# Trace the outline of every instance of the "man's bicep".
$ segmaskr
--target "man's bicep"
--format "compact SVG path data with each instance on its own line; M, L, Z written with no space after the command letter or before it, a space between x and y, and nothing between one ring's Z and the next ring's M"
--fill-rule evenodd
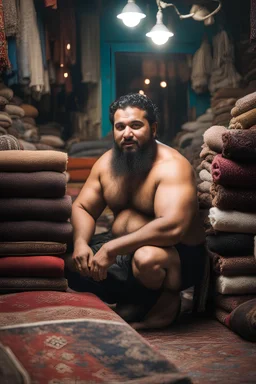
M103 210L107 206L103 194L103 192L98 173L96 171L92 171L85 183L77 198L73 204L79 206L84 209L92 216L96 219L98 218Z
M155 205L154 203L156 217L165 217L169 220L171 225L175 227L175 226L180 227L182 231L186 229L190 224L191 220L195 213L197 201L196 193L196 189L192 179L186 180L182 178L175 182L171 179L163 180L159 185L156 192L155 199Z

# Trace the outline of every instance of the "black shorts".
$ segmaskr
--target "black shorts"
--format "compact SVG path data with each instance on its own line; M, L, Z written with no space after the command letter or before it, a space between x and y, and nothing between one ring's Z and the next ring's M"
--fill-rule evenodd
M154 303L160 295L161 290L152 290L145 287L133 276L132 267L132 260L133 254L129 255L118 255L116 259L116 263L109 267L107 275L107 279L99 282L95 281L91 278L82 276L77 272L72 272L66 268L66 276L70 288L80 292L90 292L95 294L107 303L125 302L130 303L146 303L144 302ZM179 254L181 269L181 279L182 283L181 290L188 288L195 285L200 282L203 276L206 254L204 244L193 246L189 246L182 244L178 244L175 246ZM112 239L111 231L93 236L90 246L95 255L101 246Z

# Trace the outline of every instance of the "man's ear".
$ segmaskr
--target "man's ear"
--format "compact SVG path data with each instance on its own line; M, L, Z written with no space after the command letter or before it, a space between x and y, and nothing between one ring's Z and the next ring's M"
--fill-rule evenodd
M152 131L152 134L154 138L157 138L157 130L158 126L157 122L153 122L155 123L152 123L151 127Z

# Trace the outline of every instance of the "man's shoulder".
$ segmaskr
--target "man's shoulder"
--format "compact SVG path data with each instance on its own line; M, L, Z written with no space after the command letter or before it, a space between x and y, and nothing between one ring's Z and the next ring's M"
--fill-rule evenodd
M108 169L110 164L111 154L112 150L110 149L98 158L98 159L95 163L93 167L93 168L98 170L99 171L104 171Z

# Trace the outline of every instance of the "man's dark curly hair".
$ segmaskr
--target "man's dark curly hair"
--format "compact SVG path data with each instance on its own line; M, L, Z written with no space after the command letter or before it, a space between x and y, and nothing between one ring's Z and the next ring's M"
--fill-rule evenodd
M148 120L150 127L153 122L158 122L159 118L159 114L158 107L153 103L151 99L144 95L142 95L138 93L132 93L120 97L111 104L109 108L109 118L112 125L113 127L114 123L114 116L115 112L119 109L124 109L127 107L136 107L146 112L145 117Z

